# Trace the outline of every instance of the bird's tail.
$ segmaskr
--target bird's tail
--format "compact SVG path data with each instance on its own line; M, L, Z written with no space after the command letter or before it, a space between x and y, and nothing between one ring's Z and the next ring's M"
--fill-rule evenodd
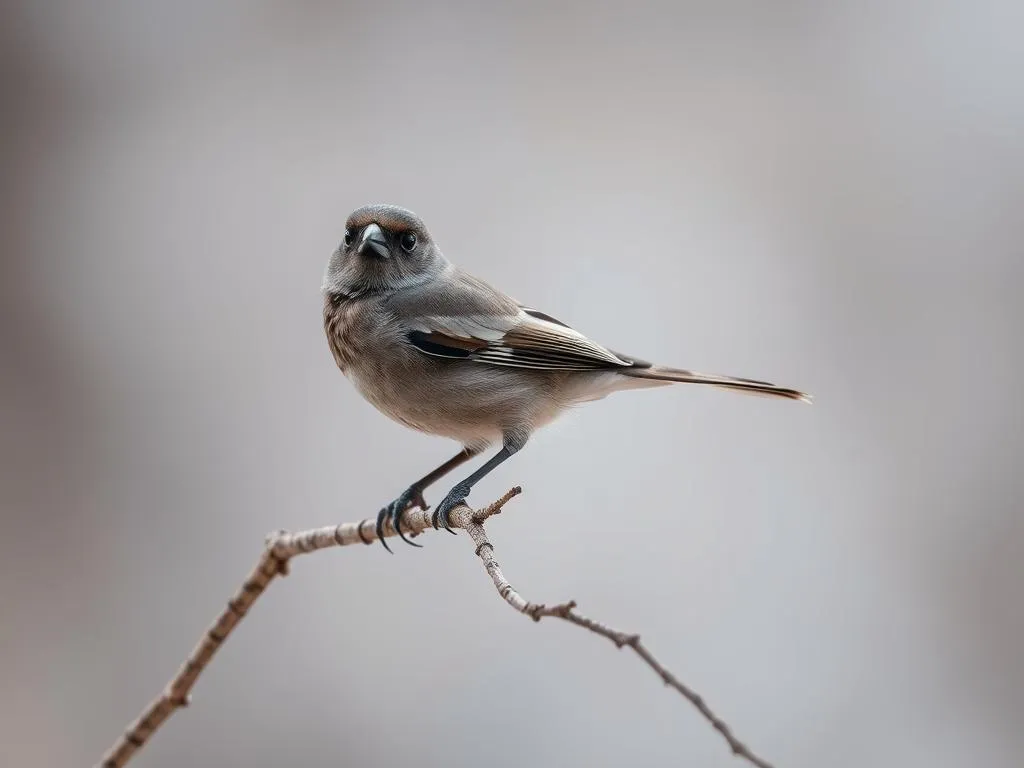
M621 375L649 381L651 386L658 382L668 383L672 382L702 384L754 395L783 398L803 401L808 403L812 402L811 396L799 391L766 382L742 378L704 374L686 370L657 366L639 366L616 371ZM645 386L639 382L638 386Z

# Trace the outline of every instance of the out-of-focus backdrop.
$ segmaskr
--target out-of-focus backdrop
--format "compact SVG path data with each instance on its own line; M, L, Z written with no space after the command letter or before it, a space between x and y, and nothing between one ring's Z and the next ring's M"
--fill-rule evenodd
M473 493L480 504L519 482L526 491L490 529L514 584L536 601L576 599L588 614L642 634L661 659L706 696L750 745L781 766L1018 766L1024 748L1024 659L1021 354L1024 217L1024 7L1018 2L740 2L661 5L251 2L66 2L6 3L0 13L3 88L0 424L0 764L62 767L91 764L166 681L256 558L265 533L369 516L455 447L394 425L365 404L335 368L321 331L320 277L350 210L369 201L392 201L420 212L451 260L611 346L666 363L775 381L814 392L814 407L682 388L619 395L582 409L546 431ZM136 759L139 766L475 766L574 765L734 765L718 734L632 658L569 626L524 621L499 600L464 537L427 536L424 550L359 548L305 557L266 595L198 683L193 707L176 715Z

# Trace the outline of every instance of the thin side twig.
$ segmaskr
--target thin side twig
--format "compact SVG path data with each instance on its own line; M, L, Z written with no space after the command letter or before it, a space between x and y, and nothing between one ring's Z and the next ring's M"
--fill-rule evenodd
M294 533L278 531L267 536L264 550L253 569L217 619L211 625L161 694L149 704L102 758L97 768L122 768L178 709L189 705L191 689L219 649L274 579L288 574L289 561L294 557L323 549L360 543L370 545L378 539L374 520L366 519L356 523L346 523ZM522 491L517 486L483 510L474 511L464 504L451 511L449 518L450 527L465 529L476 546L476 550L500 595L512 608L536 621L548 616L559 618L607 638L618 647L628 646L668 685L684 696L725 739L734 753L759 768L773 768L770 764L755 755L733 735L728 725L713 713L700 696L681 682L659 662L640 641L639 635L620 632L577 613L574 600L550 606L528 602L511 586L494 557L494 549L482 525L490 517L499 513L504 505ZM421 509L409 509L402 515L403 530L414 536L431 529L431 515ZM398 535L392 525L386 522L383 533L385 537Z
M474 513L465 506L455 510L460 523L476 545L476 551L500 596L514 609L538 622L545 617L559 618L606 638L619 648L628 647L661 678L665 685L671 687L688 700L725 740L735 755L746 760L758 768L772 768L771 764L756 755L734 735L730 727L712 711L701 696L683 683L663 665L654 656L642 642L639 635L616 630L578 613L574 600L550 606L528 602L508 581L495 557L493 546L487 537L483 524L485 519L500 510L500 505L496 511L488 507L480 513ZM502 504L508 500L503 497Z

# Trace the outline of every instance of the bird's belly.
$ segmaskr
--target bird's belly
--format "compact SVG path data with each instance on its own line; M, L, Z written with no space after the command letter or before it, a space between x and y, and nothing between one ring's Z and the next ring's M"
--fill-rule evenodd
M481 446L499 441L505 431L516 429L532 430L552 420L561 411L544 396L546 380L534 373L488 366L470 362L437 360L413 351L411 355L384 355L376 361L363 359L350 366L346 372L365 399L390 418L416 430L457 440L463 444Z

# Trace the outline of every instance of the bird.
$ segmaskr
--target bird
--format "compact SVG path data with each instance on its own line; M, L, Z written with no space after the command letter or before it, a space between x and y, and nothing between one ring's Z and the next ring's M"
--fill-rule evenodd
M431 525L451 531L449 513L465 501L474 485L524 447L532 434L575 405L604 398L613 392L685 383L810 403L812 397L800 391L759 380L707 374L659 365L602 346L555 317L521 303L447 261L420 216L397 205L373 204L360 207L348 216L342 240L330 257L323 276L323 323L331 353L338 367L366 400L391 419L417 431L453 439L461 445L460 452L412 484L379 512L376 522L377 537L390 553L383 534L386 521L406 543L421 546L407 538L401 527L403 513L411 507L430 510L423 496L425 489L491 446L501 446L481 467L453 486L434 511Z

